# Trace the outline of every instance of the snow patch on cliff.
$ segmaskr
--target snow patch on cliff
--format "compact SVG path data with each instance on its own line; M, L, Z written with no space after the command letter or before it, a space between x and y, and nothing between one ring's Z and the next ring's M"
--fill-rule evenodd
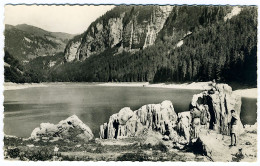
M237 15L241 12L242 9L240 7L236 6L234 7L233 7L232 11L229 13L224 17L224 21L228 21L227 20L232 18L233 17Z

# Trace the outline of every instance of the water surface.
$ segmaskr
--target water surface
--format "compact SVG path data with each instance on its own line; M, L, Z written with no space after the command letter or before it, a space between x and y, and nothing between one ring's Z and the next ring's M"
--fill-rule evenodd
M33 129L39 126L40 123L45 122L56 123L74 114L78 116L81 120L91 128L95 136L98 138L99 126L108 120L111 115L118 112L122 107L129 107L133 110L135 110L146 104L156 103L160 103L165 100L169 100L172 101L176 112L187 111L189 108L189 104L193 95L202 91L200 90L168 89L164 88L138 87L109 87L90 84L74 83L67 83L65 84L50 84L46 87L36 87L24 89L12 90L4 92L4 105L5 109L4 114L4 133L8 135L13 135L21 137L29 137ZM241 118L244 123L254 124L256 117L256 99L243 99L242 112L243 117ZM243 110L249 110L249 113L243 113Z

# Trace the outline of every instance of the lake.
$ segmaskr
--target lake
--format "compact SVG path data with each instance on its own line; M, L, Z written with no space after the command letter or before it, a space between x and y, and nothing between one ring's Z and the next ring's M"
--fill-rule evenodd
M47 122L56 124L60 121L74 114L78 116L83 122L89 126L96 137L99 137L99 126L108 120L111 115L118 112L122 107L129 107L133 110L135 110L146 104L159 103L165 100L171 100L176 112L186 111L189 110L189 105L193 95L202 91L200 90L194 90L172 89L162 88L140 87L119 87L101 86L93 84L79 83L59 83L55 84L46 84L49 86L43 87L36 87L21 89L4 91L4 109L4 133L8 135L14 135L20 137L29 137L32 130L40 125L40 123ZM256 104L256 99L242 98L242 106L241 119L243 124L254 124L256 121L256 113L257 109Z

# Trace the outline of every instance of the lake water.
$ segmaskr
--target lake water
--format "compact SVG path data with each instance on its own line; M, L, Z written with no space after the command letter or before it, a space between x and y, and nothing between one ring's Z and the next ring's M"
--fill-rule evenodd
M32 130L40 125L40 123L47 122L56 124L60 121L74 114L78 116L81 120L91 128L95 136L98 138L99 126L108 120L111 115L118 112L122 107L129 107L133 110L135 110L146 104L156 103L160 103L165 100L169 100L172 101L176 112L187 111L193 95L202 91L200 90L168 89L164 88L138 87L108 87L91 84L75 83L62 84L50 84L46 87L38 87L23 89L4 91L4 108L4 133L8 135L13 135L21 137L29 137ZM243 103L241 117L243 124L254 124L256 120L256 99L249 99L243 98L242 103Z

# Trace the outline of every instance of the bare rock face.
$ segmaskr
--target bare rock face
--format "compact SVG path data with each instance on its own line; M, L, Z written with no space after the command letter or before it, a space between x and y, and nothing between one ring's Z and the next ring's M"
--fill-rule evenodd
M79 139L87 141L93 139L94 135L92 133L91 129L86 125L75 115L74 115L64 120L61 121L57 124L46 123L42 123L39 125L41 126L34 129L31 134L31 139L43 138L43 137L48 139L49 140L53 139L56 140L58 140L56 138L68 139L70 140Z
M232 92L232 88L226 84L214 84L211 90L202 92L202 93L194 95L191 104L191 111L193 122L193 128L204 128L216 131L221 134L229 135L230 131L231 110L235 110L238 116L240 118L241 104L241 97ZM238 123L241 133L243 129L240 119L238 119Z
M80 45L80 42L81 40L77 41L71 41L69 45L67 45L67 47L65 49L65 59L67 62L71 62L71 61L79 59L79 56L78 49Z
M106 14L108 18L104 18L97 19L94 23L90 25L87 31L79 37L75 38L69 42L65 50L65 57L67 62L75 60L83 60L95 54L100 53L109 48L117 48L117 52L128 51L132 52L146 47L154 44L157 36L160 31L163 27L172 10L173 6L144 6L139 9L135 7L128 6L128 11L121 11L116 14L108 14L113 12L113 10L119 11L121 7L119 6L114 9ZM148 15L145 17L139 13L143 10L147 10Z
M169 135L174 132L174 127L176 127L177 117L172 104L170 101L164 101L160 104L151 104L145 105L138 109L139 110L133 111L127 107L120 110L118 114L114 114L109 118L109 122L104 124L100 126L100 138L104 139L121 138L137 136L141 135L148 130L152 130L157 131L163 135Z

